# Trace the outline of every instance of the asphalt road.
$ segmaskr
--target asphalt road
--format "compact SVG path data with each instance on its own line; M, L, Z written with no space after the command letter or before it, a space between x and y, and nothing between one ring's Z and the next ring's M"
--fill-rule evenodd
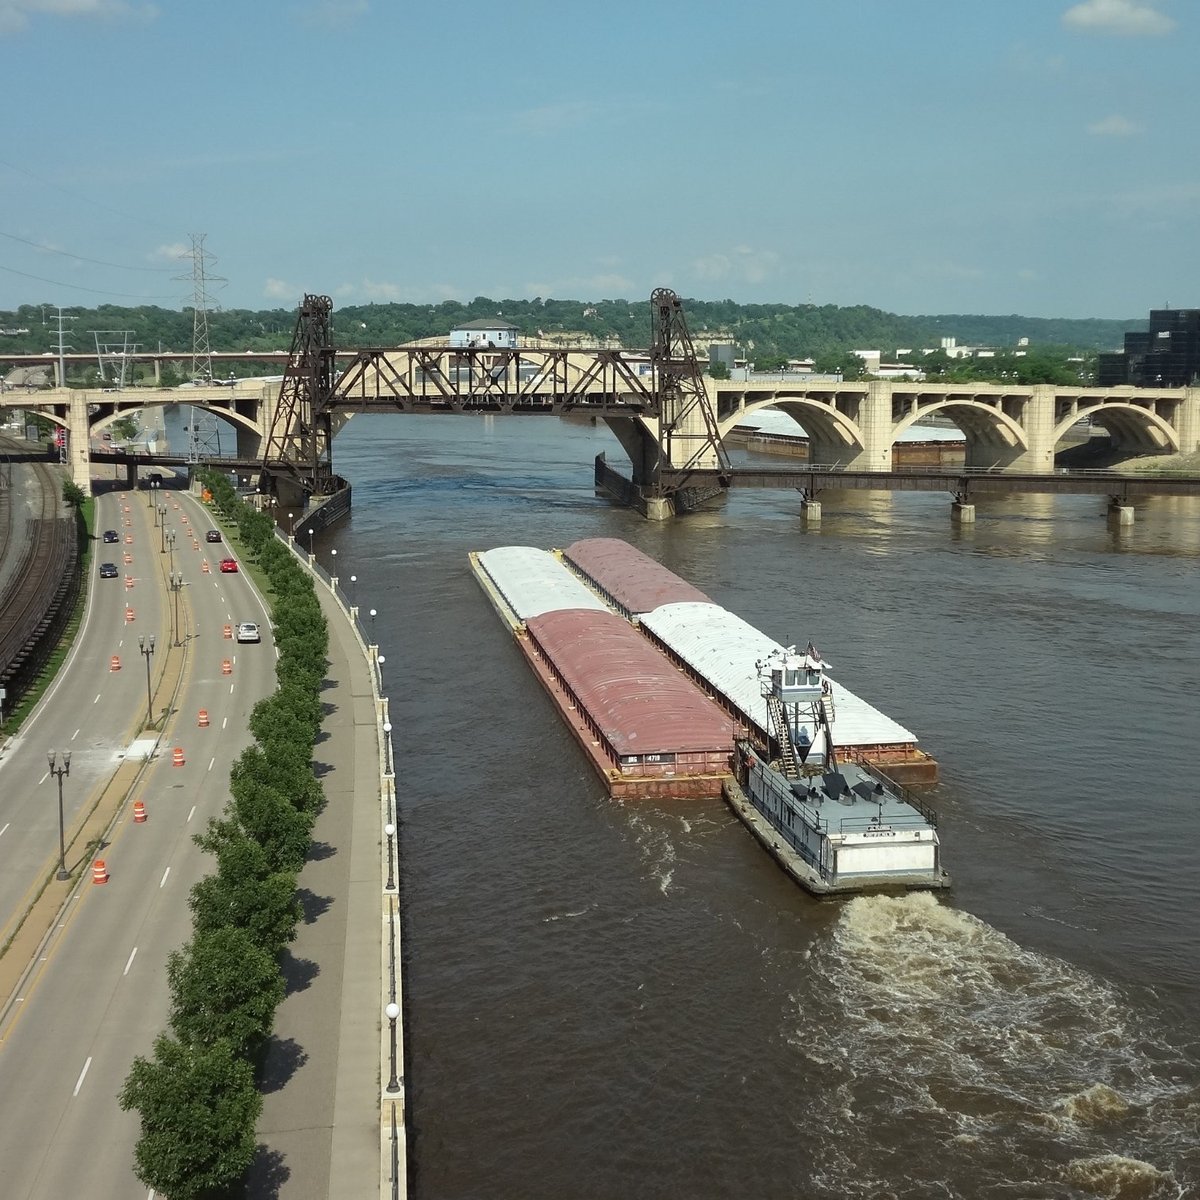
M110 1198L147 1196L131 1170L139 1117L120 1111L116 1098L134 1056L148 1053L168 1014L165 958L191 935L188 889L212 867L190 838L225 806L231 763L250 740L244 725L254 702L273 691L275 655L265 612L247 577L216 570L228 547L203 542L194 550L187 530L211 525L200 504L180 492L160 496L168 506L167 529L176 529L175 564L187 582L181 598L183 672L162 749L148 765L103 850L110 881L97 886L86 869L38 963L0 1027L0 1092L5 1098L0 1144L5 1198L47 1198L83 1192ZM112 493L99 497L97 527L133 531L134 588L125 590L123 562L118 580L94 579L87 623L57 687L0 766L0 886L0 912L7 913L29 886L20 881L21 865L57 860L57 793L46 773L46 748L72 749L71 775L65 782L69 819L111 775L145 722L146 670L137 648L137 633L157 633L156 654L170 639L173 599L166 586L168 561L145 494ZM241 646L223 637L223 627L253 620L263 629L263 643ZM132 800L141 798L148 813L145 823L132 822ZM124 623L126 600L135 608L136 621ZM123 658L120 672L109 671L113 653ZM184 765L172 764L176 745L184 750ZM201 708L207 710L209 727L197 726Z

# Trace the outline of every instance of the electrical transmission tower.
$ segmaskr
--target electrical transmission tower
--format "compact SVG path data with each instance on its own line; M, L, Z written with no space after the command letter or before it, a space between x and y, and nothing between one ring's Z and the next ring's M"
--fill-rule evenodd
M191 274L175 277L182 281L191 280L193 287L193 302L194 322L191 373L193 383L211 384L213 380L212 364L208 325L208 314L219 310L209 293L210 286L222 286L228 281L209 272L209 268L217 259L204 249L205 234L190 235L192 246L190 254L180 257L190 257L192 264Z

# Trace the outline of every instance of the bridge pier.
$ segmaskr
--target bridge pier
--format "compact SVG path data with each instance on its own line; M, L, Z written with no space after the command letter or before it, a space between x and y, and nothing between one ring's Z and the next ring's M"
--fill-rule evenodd
M1116 497L1111 497L1109 503L1108 510L1109 518L1120 526L1133 526L1135 518L1135 511L1133 506L1126 503Z
M974 504L955 499L952 504L951 515L953 522L960 524L974 524L976 519L976 510Z

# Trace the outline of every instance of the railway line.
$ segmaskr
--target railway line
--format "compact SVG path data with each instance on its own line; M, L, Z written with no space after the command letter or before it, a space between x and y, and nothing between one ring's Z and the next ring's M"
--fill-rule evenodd
M62 512L61 477L50 463L16 464L5 460L0 466L0 685L7 693L5 705L9 709L29 687L51 653L58 636L71 616L82 576L75 520ZM0 443L0 456L9 448L9 443Z

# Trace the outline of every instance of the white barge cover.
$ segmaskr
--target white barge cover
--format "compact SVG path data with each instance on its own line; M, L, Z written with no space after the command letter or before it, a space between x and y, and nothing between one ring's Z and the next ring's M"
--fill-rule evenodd
M478 562L518 619L523 622L548 612L570 609L588 609L609 612L608 607L574 574L549 552L528 546L506 546L478 553Z
M669 603L641 616L641 626L752 723L765 731L769 728L765 701L761 691L756 664L772 652L781 649L781 645L720 605L691 602ZM854 747L917 745L917 736L832 679L834 708L833 734L835 745Z

